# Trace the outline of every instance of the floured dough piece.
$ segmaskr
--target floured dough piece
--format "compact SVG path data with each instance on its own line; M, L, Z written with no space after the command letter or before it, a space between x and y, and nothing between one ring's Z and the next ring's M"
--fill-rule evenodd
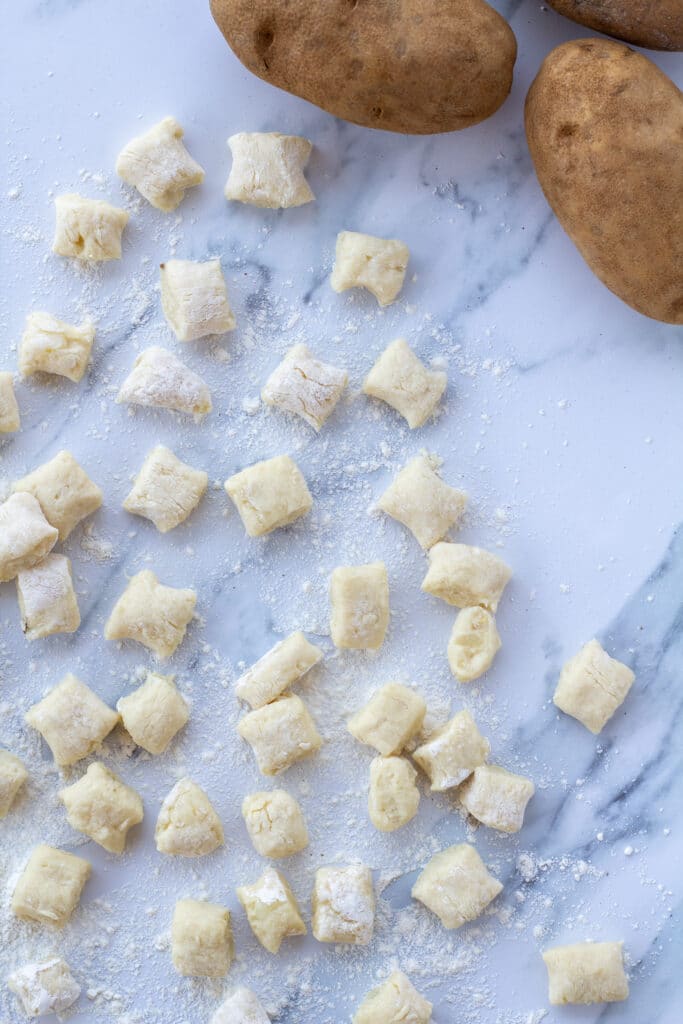
M607 654L597 640L593 639L564 665L553 699L556 706L579 721L593 734L598 734L623 702L632 686L635 676L630 668Z
M255 936L264 948L274 954L278 952L283 939L291 936L304 935L307 930L302 918L294 896L288 883L283 876L272 868L267 868L254 884L236 888L237 895L246 913L249 924Z
M370 786L368 800L369 817L374 827L383 832L392 832L404 826L416 815L419 803L420 794L415 782L417 773L410 763L403 758L395 756L375 758L370 765Z
M484 825L506 833L513 833L519 831L523 824L525 809L535 790L533 782L525 777L512 773L501 767L490 765L479 765L463 785L459 793L462 804L471 815Z
M270 1019L256 995L250 990L244 987L239 987L230 995L223 1002L211 1018L210 1024L270 1024Z
M121 258L121 237L130 215L125 211L101 200L94 200L72 193L59 196L55 198L56 226L53 250L56 254L84 261L105 261Z
M312 932L319 942L366 945L372 938L374 930L375 900L371 871L365 865L353 865L345 868L323 867L316 871L312 902Z
M183 976L206 977L216 978L225 976L230 968L234 951L230 912L222 906L192 899L183 899L176 903L172 920L171 939L172 962L176 970Z
M437 730L420 746L413 753L413 758L430 778L432 791L443 791L456 787L469 777L477 767L484 764L490 752L490 745L487 739L481 735L474 720L467 710L458 713L446 724Z
M132 693L119 699L116 705L124 727L137 745L154 755L158 755L164 752L173 738L189 719L189 709L184 699L174 684L172 676L165 676L148 671L145 682Z
M549 1000L552 1005L586 1004L625 1001L629 994L629 987L623 964L623 942L587 942L547 949L542 955L548 971L549 989Z
M347 726L350 733L359 741L374 747L379 753L385 756L400 753L409 741L420 730L426 711L425 702L415 691L399 683L388 683L375 692L367 705L349 719Z
M236 328L236 320L229 302L225 280L222 272L220 260L196 261L172 259L160 265L161 281L161 304L166 319L178 340L186 342L213 335L221 335Z
M222 825L205 791L187 777L179 780L163 801L156 825L155 836L157 850L162 853L177 856L196 857L210 854L224 843L224 837Z
M275 645L242 675L235 684L235 691L238 697L255 709L273 701L306 673L323 658L323 653L319 648L308 641L302 632L297 631Z
M26 723L40 732L51 750L56 764L62 767L71 765L92 753L119 722L119 715L98 698L93 691L70 672L39 702L31 707L25 716Z
M402 287L410 254L407 246L399 240L385 239L356 232L342 231L337 236L334 266L330 280L331 287L338 293L356 287L364 287L374 295L381 307L387 306L395 300Z
M492 612L496 611L503 592L512 575L511 569L497 556L480 548L463 544L440 542L430 549L428 571L422 583L422 590L460 608L478 605Z
M1 371L0 376L0 434L12 433L20 430L20 414L14 390L14 375L8 371Z
M42 961L28 964L11 973L7 979L8 988L17 996L27 1016L33 1018L55 1014L60 1015L75 1003L79 997L81 989L74 979L66 962L60 958L55 957Z
M29 640L41 639L57 633L73 633L78 629L81 620L76 596L73 586L70 560L63 555L51 553L41 562L29 569L23 570L17 575L17 593L23 630Z
M69 451L62 450L52 459L13 484L13 492L28 492L37 499L49 523L59 531L59 541L64 542L78 523L101 507L103 499L102 491L91 479Z
M309 140L302 137L286 135L279 133L249 133L243 132L232 136L227 140L234 160L225 188L226 199L272 209L295 207L313 201L315 197L304 176L304 170L313 147Z
M304 477L297 465L289 456L281 455L252 465L230 477L224 484L225 490L235 505L248 535L253 538L263 536L277 529L287 526L308 513L312 506L312 498Z
M177 358L173 353L158 346L151 346L136 357L132 371L121 386L116 401L149 407L157 407L190 414L198 421L212 410L210 391L204 381Z
M261 856L277 859L290 856L303 850L308 844L308 833L301 808L296 799L284 790L277 789L269 791L256 792L245 797L242 804L242 813L249 836L254 847Z
M386 565L382 562L375 562L366 565L337 567L332 573L330 584L330 597L331 605L330 628L332 641L337 648L377 650L382 646L389 623L389 589Z
M143 570L132 577L123 593L116 603L105 625L104 637L111 640L133 640L145 646L162 660L171 656L183 640L187 626L193 617L197 598L196 592L191 589L178 589L161 584L151 570Z
M461 682L469 682L477 679L489 669L501 645L494 615L482 607L476 606L462 609L456 618L449 641L447 651L449 665L454 676Z
M301 417L317 431L321 429L339 401L348 381L348 375L346 371L316 359L304 343L291 348L284 359L268 378L261 392L261 397L266 404Z
M467 503L467 495L463 492L452 488L443 482L436 471L438 460L426 455L420 455L410 461L399 473L377 503L379 509L407 527L413 534L423 549L428 549L443 538L451 527L459 523Z
M503 889L502 884L489 873L475 848L469 844L464 843L450 847L431 858L416 880L411 895L422 903L438 917L445 928L456 929L480 916L486 907Z
M175 210L185 197L186 190L203 182L204 172L200 165L193 160L182 142L184 130L174 117L166 117L143 134L133 138L120 153L116 162L116 173L128 184L136 188L145 199L158 209L168 213Z
M0 582L6 582L15 578L18 573L35 565L44 559L54 546L58 538L58 530L51 526L45 517L38 501L33 495L26 493L14 493L0 507Z
M21 760L6 750L0 748L0 820L6 817L12 806L20 790L28 778L28 773Z
M39 372L62 376L78 384L83 377L90 359L95 336L95 325L89 320L78 326L68 324L45 312L35 312L28 316L19 348L19 370L23 376L29 376Z
M247 714L239 722L237 728L239 734L253 749L259 769L265 775L270 776L278 774L300 760L313 755L321 748L322 741L314 722L302 700L297 696L290 694Z
M84 834L110 852L120 854L124 852L128 831L143 820L143 804L137 792L127 785L116 775L100 763L96 762L89 766L85 775L76 783L60 791L59 797L66 809L68 822L75 829Z
M171 450L159 444L147 456L123 505L124 510L148 519L163 533L170 531L187 519L200 502L207 488L208 476L204 471L197 470L177 458Z
M415 354L404 339L400 338L390 344L380 356L368 374L363 385L364 393L380 400L396 410L407 422L411 429L422 426L433 413L446 388L447 378L444 371L429 371Z
M70 918L79 902L82 890L91 872L91 865L87 860L44 844L35 847L15 887L11 905L13 913L19 918L62 927Z
M383 983L368 993L353 1017L353 1024L429 1024L431 1018L432 1004L421 996L404 973L396 970Z

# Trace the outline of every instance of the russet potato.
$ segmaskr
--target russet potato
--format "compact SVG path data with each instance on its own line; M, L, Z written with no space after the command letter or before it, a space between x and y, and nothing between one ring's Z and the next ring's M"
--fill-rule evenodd
M672 51L683 50L683 0L548 0L550 6L561 14L582 25L633 44L651 49Z

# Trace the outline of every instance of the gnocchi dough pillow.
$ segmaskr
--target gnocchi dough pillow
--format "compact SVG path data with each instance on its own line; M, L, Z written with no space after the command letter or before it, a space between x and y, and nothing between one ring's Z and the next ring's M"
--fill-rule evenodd
M17 576L17 593L23 631L29 640L35 640L59 633L72 633L78 629L81 620L76 596L73 586L70 560L62 555L51 553L37 565L21 571Z
M138 355L131 372L122 385L116 399L117 403L129 403L142 406L163 408L193 415L197 422L212 410L210 391L204 381L172 353L158 346L152 346Z
M466 810L482 824L506 833L518 832L523 824L525 809L535 790L533 782L525 777L512 773L501 767L483 764L475 768L460 790L460 799Z
M255 709L273 701L305 674L322 659L323 653L319 648L308 641L302 632L297 631L278 643L265 654L238 679L235 685L235 691L238 697Z
M197 857L211 853L224 843L223 829L219 818L204 790L188 778L179 780L163 801L156 825L155 836L157 850L162 853L176 856Z
M254 752L259 769L265 775L272 776L285 770L295 763L316 753L323 743L314 722L302 700L297 695L288 695L256 710L250 712L241 719L237 727L239 735L250 744Z
M171 450L159 444L149 453L136 478L133 487L123 503L123 508L130 513L149 519L161 533L168 532L186 520L202 499L208 485L208 475L203 471L197 470L177 458Z
M434 412L446 388L447 378L444 371L429 371L415 354L404 339L400 338L391 343L378 359L365 379L363 386L364 393L382 401L397 411L406 421L411 429L422 426Z
M276 954L284 938L306 934L306 927L301 917L295 898L287 881L280 873L268 867L254 884L237 888L237 895L246 913L249 924L254 934L262 946L271 953Z
M383 983L369 992L357 1010L353 1018L353 1024L430 1024L432 1004L422 997L404 973L396 970Z
M428 571L422 583L422 590L460 608L478 605L492 612L496 611L503 592L511 576L511 570L501 559L489 552L479 548L462 544L440 542L430 549Z
M286 526L308 513L312 506L312 498L303 475L294 461L289 456L283 455L254 464L231 477L224 484L227 493L234 503L249 537L259 537Z
M54 546L58 538L58 531L47 520L37 499L30 493L13 493L0 507L0 582L6 582L17 577L18 573L41 562Z
M12 806L20 790L28 778L28 773L20 759L6 750L0 748L0 820L6 817Z
M338 293L356 287L364 287L374 295L381 307L387 306L395 300L403 284L409 257L409 249L403 242L393 239L385 239L356 232L342 231L337 236L334 266L330 280L333 290Z
M425 701L414 691L400 683L388 683L374 693L367 705L349 719L348 724L349 732L359 741L374 747L379 753L385 756L400 753L409 741L420 730L426 711Z
M111 853L122 854L125 848L128 830L143 820L143 808L142 801L136 792L102 764L95 762L89 766L85 775L76 783L60 791L59 796L67 811L67 820L72 827L86 835Z
M323 867L316 871L312 902L312 932L319 942L367 945L372 938L374 929L375 899L370 868L363 865L353 865L348 867Z
M423 549L428 549L441 540L452 527L459 523L467 503L467 495L463 492L450 487L442 481L436 471L437 459L426 455L419 455L406 465L378 501L377 507L409 529Z
M256 792L245 797L242 804L242 813L249 836L255 849L261 856L276 859L287 857L303 850L308 844L308 834L302 810L295 798L281 788L269 791Z
M91 872L91 864L82 858L41 843L32 852L28 862L16 885L12 898L12 911L19 918L62 927L70 918L79 902L82 890Z
M256 995L250 990L244 987L239 987L230 995L224 1001L210 1019L210 1024L270 1024L270 1019Z
M111 640L133 640L153 651L158 658L163 660L171 656L183 640L187 626L193 617L197 598L196 592L191 589L180 589L162 585L151 570L143 570L131 578L126 589L115 605L105 625L104 637Z
M37 499L49 523L58 530L60 543L65 541L78 523L101 507L103 499L102 491L90 478L69 451L62 450L52 459L13 484L13 492L28 492Z
M267 380L261 392L262 399L267 404L302 418L317 431L321 429L339 401L348 381L348 375L346 371L316 359L304 343L293 347Z
M490 752L490 745L487 739L481 735L472 716L466 709L455 715L449 722L431 734L427 740L414 751L413 758L430 778L432 791L440 792L456 787L469 777L477 767L484 764Z
M80 995L81 989L74 979L66 962L60 958L54 957L43 961L27 964L11 973L7 979L8 988L17 996L27 1016L32 1018L53 1014L60 1015L75 1003Z
M227 289L219 259L196 261L172 259L161 264L161 305L167 321L179 341L190 341L213 335L219 335L232 330L236 327L236 321L228 299Z
M548 971L549 989L549 1000L552 1005L585 1004L622 1001L628 998L629 988L623 965L622 942L586 942L549 949L542 954Z
M175 210L184 199L186 190L203 182L204 170L193 160L183 144L183 127L172 117L166 117L146 132L132 139L119 154L116 163L116 173L128 184L136 188L145 199L158 209L168 213Z
M174 684L173 677L149 672L144 683L132 693L119 699L117 706L123 725L135 743L151 754L158 755L165 751L173 738L184 726L189 718L189 709L184 699Z
M25 717L27 724L40 732L51 750L56 764L61 767L72 765L94 751L119 721L119 716L95 695L92 690L70 672L45 698L30 708Z
M456 929L469 921L475 920L503 889L502 884L489 873L475 848L469 844L465 843L445 849L433 857L419 875L412 889L412 896L421 902L438 917L445 928Z
M395 756L375 758L370 765L370 785L368 799L369 816L374 827L383 832L392 832L402 827L412 819L417 812L420 796L419 791L415 783L417 773L410 763L403 758Z
M448 661L453 675L461 682L469 682L478 678L489 669L502 644L497 629L494 615L482 607L476 606L464 608L458 613L450 637L447 650Z
M14 377L12 373L3 370L0 374L0 434L17 432L20 428L20 415L14 389Z
M234 951L230 912L222 906L192 899L183 899L175 904L171 930L171 948L173 965L180 975L187 976L219 978L226 975L231 965Z
M23 376L29 376L39 372L62 376L78 384L83 377L90 359L95 336L95 325L87 320L80 326L70 325L45 312L35 312L28 316L19 348L19 370Z
M331 609L330 626L332 640L337 648L376 650L380 648L384 641L389 622L389 588L386 566L382 561L365 565L336 568L331 575L330 590Z
M564 665L553 699L556 706L579 721L593 734L599 733L626 698L635 678L631 669L607 654L597 640L593 639Z
M232 136L227 140L234 160L225 188L226 199L272 209L295 207L311 202L315 197L304 176L304 170L312 150L312 144L306 138L278 133L251 133L243 132Z
M52 250L57 254L83 261L105 261L121 258L121 237L130 215L125 211L101 200L94 200L72 193L59 196L55 199L56 227Z

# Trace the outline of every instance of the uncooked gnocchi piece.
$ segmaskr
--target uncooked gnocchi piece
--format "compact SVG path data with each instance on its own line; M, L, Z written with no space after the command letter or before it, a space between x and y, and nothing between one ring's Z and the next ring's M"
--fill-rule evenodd
M370 868L364 865L353 865L346 867L323 867L316 871L312 901L312 933L319 942L365 945L371 941L374 929L375 899Z
M599 734L609 720L624 701L636 677L630 668L607 654L597 640L593 639L564 665L553 699L556 706L579 721L593 734Z
M138 355L134 363L133 369L120 388L116 402L162 408L193 415L197 422L212 410L210 391L205 382L171 352L158 346L151 346Z
M79 902L83 888L92 871L88 860L41 843L33 851L15 887L11 905L13 913L19 918L62 927L70 918Z
M317 431L321 429L339 401L348 381L348 375L346 371L316 359L304 343L291 348L283 360L266 381L261 393L262 400L269 405L301 417Z
M70 192L55 198L56 227L52 250L57 254L83 261L105 261L121 258L121 236L130 216L127 212L104 201L89 199Z
M78 629L81 619L72 579L70 559L62 555L52 553L36 565L19 572L16 579L18 600L23 631L29 640L35 640L59 633L73 633Z
M98 698L93 691L70 672L39 702L31 707L25 716L27 724L39 731L50 748L57 766L64 767L71 765L92 753L119 722L119 715Z
M421 996L404 973L397 969L383 983L369 992L353 1016L353 1024L429 1024L431 1018L432 1004Z
M72 827L90 838L109 852L119 854L123 853L126 845L128 830L143 820L143 804L137 792L127 785L116 775L100 763L96 762L89 766L85 775L76 783L61 790L59 796L67 811L67 820Z
M354 287L364 287L374 295L381 307L387 306L395 300L402 287L410 254L407 246L399 240L381 238L351 231L342 231L337 235L335 258L330 284L335 292L340 293Z
M284 455L259 462L237 473L224 482L225 490L235 505L249 537L260 537L292 523L309 512L312 506L312 498L303 475L296 464L289 456Z
M399 413L412 429L422 426L434 412L446 388L447 378L445 372L428 370L415 354L404 339L400 338L390 344L379 357L365 379L363 386L364 393L384 402Z
M549 990L549 1000L552 1005L583 1004L623 1001L629 997L629 987L623 964L623 942L588 942L551 948L542 954L548 972Z
M47 521L38 501L31 493L13 493L0 507L0 582L6 582L15 578L18 573L35 565L44 559L54 546L58 538L58 531Z
M243 132L232 136L228 139L233 161L230 173L225 186L225 195L227 199L271 209L296 207L313 201L315 197L304 176L304 170L313 147L309 140L302 137L286 135L279 133L251 133Z
M258 998L252 991L244 987L239 987L223 1001L211 1018L210 1024L270 1024L270 1019Z
M283 789L252 793L244 798L241 810L250 839L255 849L261 856L279 859L298 853L308 845L308 834L302 810L297 800Z
M461 682L469 682L477 679L489 669L502 644L497 629L494 615L483 607L475 606L462 609L457 615L448 644L447 653L449 664L453 675Z
M147 456L123 505L124 509L130 513L149 519L161 533L168 532L186 520L202 499L208 485L208 475L203 471L197 470L177 458L171 450L159 444Z
M237 724L238 733L252 747L260 772L268 776L276 775L300 760L313 755L321 748L322 741L315 724L303 701L297 695L289 695L248 713Z
M276 644L241 676L235 684L235 691L238 697L255 709L273 701L305 674L323 658L323 653L319 648L308 641L302 632L297 631Z
M422 903L438 917L445 928L456 929L480 916L484 910L503 889L503 885L489 873L475 848L469 844L465 843L447 848L433 856L418 877L412 889L411 895Z
M454 543L440 542L429 550L429 568L422 584L422 590L460 608L465 608L478 605L492 612L496 611L503 592L512 574L511 569L499 558L490 552L477 547Z
M525 777L512 773L501 767L482 764L476 768L462 786L459 793L462 804L468 812L481 823L502 832L511 833L519 831L523 824L525 809L535 790L533 782Z
M380 648L384 641L389 622L389 588L386 566L382 561L365 565L336 568L331 575L330 590L331 609L330 626L332 642L339 648L376 650Z
M428 739L413 752L413 758L430 778L432 791L443 791L456 787L471 775L474 770L485 763L490 751L490 745L487 739L480 733L474 720L466 709L455 715L450 721L430 735Z
M192 899L183 899L176 902L171 926L171 949L173 965L180 975L191 977L205 977L218 978L226 975L233 959L234 948L230 912L222 906Z
M411 531L422 548L427 550L446 535L450 528L458 524L467 505L467 494L444 484L436 470L437 459L426 455L419 455L411 460L399 473L377 503L378 508L405 526Z
M175 856L197 857L209 854L222 845L224 841L222 824L205 791L189 778L181 778L163 800L155 830L156 847L159 852Z
M216 259L198 261L171 259L160 265L162 309L169 325L179 340L185 342L232 331L236 326L236 320L230 305L220 260Z
M236 888L237 895L246 913L249 924L255 936L264 948L274 954L278 952L283 939L291 936L304 935L307 930L290 887L285 878L278 872L268 867L254 884Z
M184 638L187 626L194 614L197 597L195 590L174 588L161 584L151 570L143 570L132 577L123 593L116 603L105 625L104 637L111 640L133 640L153 651L159 660L166 659L173 654Z
M49 523L58 530L60 543L65 541L78 523L101 507L103 499L102 491L91 479L69 451L61 450L56 456L13 484L13 492L28 492L37 499Z
M81 989L74 979L66 962L60 958L54 957L43 961L27 964L11 973L7 979L8 988L17 996L27 1016L33 1018L54 1014L60 1015L75 1003L80 994Z
M75 383L80 382L84 375L90 359L95 336L95 325L89 320L78 326L68 324L45 312L35 312L28 316L19 348L19 370L24 377L40 372L64 377Z
M176 209L184 199L186 190L202 183L204 179L204 172L200 165L193 160L182 142L184 130L174 117L165 117L145 133L133 138L119 154L116 163L116 173L128 184L136 188L151 205L164 212L170 212Z
M374 747L379 753L385 756L400 753L409 741L420 730L426 711L425 702L415 691L399 683L388 683L375 692L369 702L359 711L349 719L347 726L350 733L359 741Z
M182 729L189 719L189 707L173 682L173 676L165 676L149 671L144 683L132 693L119 699L116 706L121 718L123 725L135 743L151 754L158 755L164 752L176 734Z
M0 820L6 817L14 802L20 790L28 778L28 773L20 759L5 749L0 749Z
M20 414L14 390L14 375L8 371L1 371L0 376L0 434L12 433L20 430Z
M419 790L415 783L417 773L410 763L401 756L376 757L370 764L370 785L368 799L369 816L374 827L383 832L392 832L402 827L412 819L417 812L420 797Z

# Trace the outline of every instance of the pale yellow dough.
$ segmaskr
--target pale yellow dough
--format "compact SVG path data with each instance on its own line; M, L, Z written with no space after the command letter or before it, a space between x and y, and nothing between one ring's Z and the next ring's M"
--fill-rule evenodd
M46 960L27 964L11 973L7 979L8 988L16 994L27 1016L33 1018L54 1014L60 1016L78 999L81 989L74 979L66 962L60 958L54 957Z
M297 631L276 644L242 675L235 684L235 691L238 697L246 702L254 709L261 707L277 698L322 659L323 653L319 648L308 641L302 632Z
M53 249L56 254L88 262L106 261L121 258L121 237L130 215L125 211L101 200L94 200L72 193L59 196L55 199L56 226Z
M398 970L392 973L383 983L369 992L353 1016L353 1024L430 1024L432 1004L421 996L404 973Z
M95 762L89 766L85 775L76 783L60 791L59 796L67 811L67 820L72 827L86 835L111 853L120 854L124 852L128 831L143 820L143 808L142 801L136 792L102 764Z
M171 450L159 444L147 456L123 505L125 511L149 519L162 534L175 528L187 519L202 499L208 484L208 476L206 472L195 469L177 458Z
M76 526L84 519L101 507L103 499L102 491L92 480L69 451L61 450L53 458L13 484L13 492L28 492L37 499L49 523L58 530L60 543L65 541Z
M71 765L92 753L119 722L119 715L98 698L86 685L70 673L39 702L31 707L25 716L26 723L39 731L50 748L57 766L64 767Z
M348 867L323 867L316 871L312 902L312 931L318 941L328 943L347 943L366 946L371 940L374 930L375 899L370 868L364 865L353 865Z
M435 854L419 875L412 889L412 896L421 902L438 917L445 928L456 929L480 916L486 907L503 889L502 884L489 873L475 848L465 842Z
M438 462L434 457L420 455L407 463L377 502L377 507L409 529L423 549L427 550L437 542L443 539L450 529L458 524L464 512L467 502L467 494L449 486L442 481L435 468Z
M21 571L17 576L17 593L23 630L28 640L36 640L60 633L73 633L78 629L81 620L76 596L73 586L70 560L63 555L51 553L35 566Z
M379 753L385 756L400 753L409 741L420 730L426 711L426 706L422 697L413 690L401 684L392 682L385 685L375 692L369 702L347 722L349 731L359 741L374 747Z
M414 751L413 758L429 777L432 791L444 791L460 785L479 766L484 764L490 752L490 745L487 739L480 733L474 720L468 711L464 710L455 715L450 721L430 735L427 740Z
M234 949L230 912L222 906L192 899L182 899L176 903L173 915L171 931L171 947L172 961L176 971L183 976L219 978L227 974L233 959Z
M0 749L0 821L7 816L19 792L28 779L28 772L20 759L5 749Z
M14 389L14 375L8 371L0 371L0 434L14 433L20 429L20 415Z
M159 852L174 856L197 857L210 854L223 844L224 840L223 828L219 818L204 790L187 777L179 780L163 801L157 821L155 832L156 847Z
M296 464L289 456L283 455L254 464L230 477L224 484L227 493L235 505L248 535L252 537L260 537L292 523L309 512L312 506L312 498L303 475Z
M37 499L31 493L13 493L0 507L0 582L6 582L16 578L21 571L28 569L42 561L54 546L58 539L58 530L48 522Z
M315 197L304 176L304 170L312 149L310 141L302 137L276 133L243 132L229 137L228 144L232 153L233 162L225 188L225 197L230 200L272 209L296 207L312 201Z
M411 429L422 426L434 412L446 388L447 378L445 372L428 370L403 338L399 338L390 344L377 360L365 379L363 386L364 393L382 401L397 411L406 421Z
M144 133L133 138L119 154L116 163L116 173L128 184L136 188L151 205L164 212L170 212L176 209L184 199L186 190L200 184L204 179L204 172L200 165L193 160L182 142L184 130L174 117L166 117Z
M420 796L419 791L415 783L417 773L410 763L403 758L395 756L374 758L370 766L370 785L368 799L368 810L370 819L375 828L383 832L392 832L402 827L412 819L417 812Z
M172 676L164 676L157 673L148 672L144 683L130 694L119 699L116 705L124 727L136 744L153 755L158 755L164 752L176 734L182 729L189 719L189 707L175 685Z
M386 239L357 232L342 231L337 236L334 266L330 280L331 287L338 293L356 287L363 287L372 293L383 308L396 299L402 287L409 258L409 249L403 242L393 239Z
M205 382L171 352L158 346L151 346L137 356L131 372L122 385L116 399L117 403L127 403L148 407L155 407L190 414L199 421L213 409L210 393Z
M264 402L285 412L299 416L318 432L336 407L348 382L348 375L346 371L321 361L314 357L305 344L299 344L290 349L284 359L268 378L260 394Z
M504 590L511 576L511 569L497 556L481 548L455 543L440 542L430 549L428 571L422 583L422 590L460 608L464 608L478 605L492 612L496 611Z
M13 913L19 918L62 927L66 924L79 902L82 890L91 872L91 865L87 860L44 844L35 847L15 887L11 905Z
M533 782L525 777L512 773L501 767L492 765L482 765L475 768L460 790L460 799L467 811L481 823L502 832L511 833L519 831L523 824L525 809L535 790Z
M296 695L290 694L245 715L238 723L238 733L253 749L259 769L264 775L271 776L282 772L298 761L313 755L321 748L322 741L314 722L302 700Z
M262 791L247 795L242 802L242 813L249 836L255 849L261 856L278 859L290 856L303 850L308 844L308 834L302 810L295 798L281 788L269 791Z
M158 658L163 660L171 656L183 640L187 626L193 617L197 596L195 590L173 588L160 583L152 570L143 570L131 578L126 589L116 603L105 625L104 636L110 640L133 640L153 651Z
M28 316L19 348L19 370L24 377L40 372L64 377L77 384L82 379L89 363L95 336L95 325L89 320L79 326L68 324L45 312L35 312Z
M579 721L593 734L598 734L624 701L636 677L630 668L607 654L594 638L564 665L553 699L556 706Z
M171 259L160 265L161 291L161 303L166 320L178 339L185 342L232 331L236 326L236 321L228 299L227 288L221 267L220 259L202 261Z
M623 964L623 942L608 942L592 943L586 942L549 949L542 954L548 971L549 991L549 1000L552 1005L583 1004L614 1002L622 1001L628 998L629 987Z
M462 609L457 615L448 644L447 653L450 668L454 676L461 682L469 682L477 679L489 669L501 645L494 614L481 607L475 606Z
M282 874L268 867L254 884L237 887L237 895L246 913L249 924L255 936L264 948L275 955L278 951L284 938L306 934L306 929L294 896L288 883Z
M331 605L330 626L332 640L337 648L376 650L380 648L384 641L389 622L389 587L386 566L382 561L365 565L336 567L331 576L330 587L330 601Z

